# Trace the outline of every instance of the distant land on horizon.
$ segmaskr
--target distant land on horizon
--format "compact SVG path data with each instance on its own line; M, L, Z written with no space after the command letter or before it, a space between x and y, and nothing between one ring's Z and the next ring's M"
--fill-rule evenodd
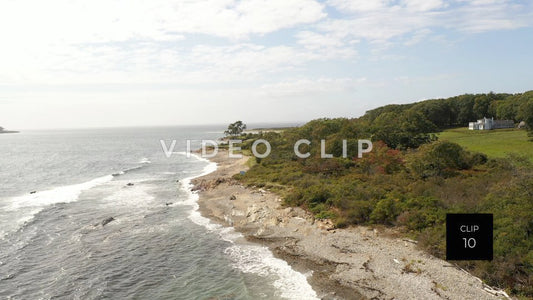
M5 133L19 133L19 131L14 131L6 130L5 131L3 127L0 127L0 134Z

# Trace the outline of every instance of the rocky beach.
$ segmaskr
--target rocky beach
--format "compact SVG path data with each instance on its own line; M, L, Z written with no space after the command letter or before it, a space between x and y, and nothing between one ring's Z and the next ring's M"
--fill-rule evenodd
M205 216L220 224L233 227L251 241L265 245L278 257L288 262L295 270L307 274L313 274L307 279L321 299L504 299L509 297L503 292L493 289L474 276L446 261L434 257L417 248L416 242L403 237L400 233L390 228L357 226L344 229L337 229L327 220L316 220L311 214L300 208L284 207L279 196L267 190L251 187L246 187L231 177L248 169L246 163L248 156L239 159L229 158L227 151L220 151L217 156L210 159L218 165L217 171L193 180L194 190L199 193L200 212Z

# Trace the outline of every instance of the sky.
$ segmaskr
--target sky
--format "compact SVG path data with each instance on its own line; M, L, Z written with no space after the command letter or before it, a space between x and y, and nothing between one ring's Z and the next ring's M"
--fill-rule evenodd
M90 0L1 0L0 8L0 125L8 129L27 129L222 124L242 120L246 123L302 122L323 117L357 117L372 108L391 103L404 103L463 94L496 92L517 93L533 89L533 0L254 0L245 1L223 0L150 0Z

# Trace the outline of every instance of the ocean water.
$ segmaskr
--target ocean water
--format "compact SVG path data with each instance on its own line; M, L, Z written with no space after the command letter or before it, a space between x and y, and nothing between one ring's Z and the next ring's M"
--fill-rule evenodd
M223 228L202 217L197 210L197 195L190 191L190 179L215 170L217 166L196 156L187 158L185 154L186 139L196 140L192 146L198 145L200 139L217 139L224 128L212 127L174 127L170 128L144 128L35 131L0 135L0 299L281 299L316 299L316 295L306 280L306 275L294 271L284 261L274 258L268 249L245 241L242 236L231 228ZM160 144L160 139L178 141L170 159L165 156ZM104 226L102 222L111 217L115 219Z

